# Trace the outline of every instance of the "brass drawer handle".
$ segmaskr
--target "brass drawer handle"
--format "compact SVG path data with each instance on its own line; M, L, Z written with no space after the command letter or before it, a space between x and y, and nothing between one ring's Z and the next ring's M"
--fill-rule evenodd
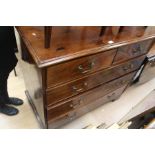
M71 120L72 120L76 117L76 113L72 113L74 114L68 114L67 117L68 118Z
M122 80L118 82L117 81L116 86L121 86L127 82L126 80Z
M83 74L90 72L95 64L96 63L92 62L88 65L88 67L85 71L85 68L81 65L78 66L78 70Z
M134 55L140 54L141 52L141 46L140 45L136 45L138 46L134 48L132 52Z
M131 70L132 68L133 70L134 65L132 64L130 64L126 66L123 66L123 70L126 72Z
M120 81L120 84L122 85L127 83L127 80L124 80Z
M74 103L76 104L73 103L69 105L71 106L70 107L74 109L81 104L79 103Z
M83 102L83 100L81 99L76 103L71 103L69 106L74 109L81 105Z
M84 91L85 87L86 85L87 87L87 83L86 82L84 83L82 88L77 88L76 86L72 86L72 89L77 92L79 93L80 92Z
M79 89L75 86L72 87L74 91L79 92L81 92L85 89L83 88L79 88Z

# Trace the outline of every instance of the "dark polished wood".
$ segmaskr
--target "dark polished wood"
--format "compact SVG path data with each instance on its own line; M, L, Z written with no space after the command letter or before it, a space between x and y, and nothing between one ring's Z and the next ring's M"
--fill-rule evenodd
M49 113L48 111L48 119L52 119L58 116L59 115L64 114L64 113L78 108L88 104L94 102L98 99L101 98L107 94L108 94L113 91L123 86L128 84L135 73L133 72L123 77L112 81L91 90L86 92L81 95L78 95L72 98L67 100L64 102L59 103L48 107L48 109L54 109ZM113 96L109 96L109 99L114 100Z
M45 76L42 73L42 71L43 69L40 70L35 64L27 48L22 40L20 42L20 46L18 46L19 51L20 51L19 53L23 59L20 64L22 68L25 85L27 90L26 91L26 95L31 106L36 115L37 120L39 120L39 124L43 127L46 128L47 126L45 119L46 118L44 110L45 109L44 100L44 93L43 95L44 89L44 80L41 79ZM39 119L38 117L39 115Z
M44 48L44 29L31 26L21 26L17 28L20 35L24 41L38 67L44 67L57 64L63 62L81 57L90 55L98 53L123 46L135 43L141 41L145 40L152 39L155 37L155 33L144 33L148 30L144 27L136 27L124 26L122 31L116 36L110 31L111 27L106 28L105 34L101 37L97 36L100 32L101 27L95 26L96 27L87 26L89 27L75 26L70 26L69 31L66 31L66 27L57 26L53 26L52 29L52 45L49 49Z
M47 68L47 87L51 87L56 85L59 84L66 82L82 77L91 73L94 72L98 71L102 69L105 69L111 66L112 63L115 55L116 55L116 49L105 52L81 58L67 62L58 65L52 66Z
M54 119L49 119L48 124L49 124L49 128L58 128L65 124L70 122L81 116L86 113L92 111L94 109L99 108L97 107L101 106L106 103L109 102L113 101L119 98L124 91L126 87L126 85L106 95L101 98L97 99L95 102L91 102L91 103L80 108L69 112L67 114L65 111L63 115L58 115L60 116ZM48 112L49 114L49 118L51 113L52 114L50 110ZM64 108L63 110L65 110ZM61 112L60 110L59 112Z
M101 26L101 28L100 35L98 36L103 36L105 32L106 28L106 26Z
M154 31L148 27L143 26L137 27L130 27L126 26L120 27L107 26L100 37L101 27L97 26L92 27L90 26L80 26L58 27L52 26L52 38L47 32L47 37L44 33L44 27L26 26L23 27L17 27L21 41L22 50L21 51L23 61L22 66L27 92L35 110L45 128L56 128L81 116L86 113L107 102L117 99L124 91L141 65L154 41L155 35ZM47 41L48 48L45 48L45 41Z
M50 48L51 40L52 30L52 26L45 26L44 28L45 42L45 48Z
M115 58L114 60L114 64L118 64L119 63L135 57L142 55L148 52L148 51L153 44L153 40L152 39L144 41L129 45L125 46L119 47Z
M38 121L41 128L46 128L45 125L44 123L43 125L43 122L40 117L40 113L39 115L37 108L36 110L36 106L35 106L33 101L31 97L30 96L29 92L28 92L26 89L25 94L30 104L30 106L31 106L34 113Z
M65 99L82 93L86 91L96 87L100 85L115 79L120 77L126 74L134 71L138 69L140 69L139 68L145 57L146 56L141 56L141 57L134 59L129 62L124 63L116 66L109 69L100 71L90 75L86 76L82 78L62 85L51 89L49 88L47 91L47 104L54 104L54 103Z

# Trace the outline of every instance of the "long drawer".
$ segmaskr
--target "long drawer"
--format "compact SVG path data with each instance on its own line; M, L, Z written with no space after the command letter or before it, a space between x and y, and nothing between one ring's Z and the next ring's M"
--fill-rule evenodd
M104 52L89 56L80 58L67 62L53 66L47 68L47 87L50 87L67 82L73 80L77 78L83 77L83 76L96 71L107 68L108 67L112 64L113 59L116 53L116 49L112 50Z
M123 46L119 47L116 55L114 59L114 60L113 64L117 64L132 58L142 55L148 52L153 42L153 39L149 39L151 40L147 40L133 44L125 46Z
M54 119L49 119L48 124L48 128L57 128L81 116L90 111L91 111L96 108L104 104L113 100L115 100L119 98L123 92L126 87L126 85L125 85L120 88L110 93L95 101L90 103L89 105L86 105L81 108L80 108L77 110L76 111L74 110L64 114L60 115ZM50 111L47 112L50 113Z
M60 86L49 90L47 92L47 105L54 104L67 98L74 96L91 89L100 85L107 82L120 77L124 75L125 74L129 73L138 69L145 57L146 56L141 56L141 57L134 59L131 61L124 63L112 68L97 72L93 74L80 79L66 84Z
M113 81L100 86L90 91L87 91L87 92L70 99L69 99L65 101L47 108L48 111L47 114L48 119L53 119L63 114L83 106L95 101L104 96L112 91L113 91L125 85L127 85L133 76L135 72L134 72L125 76ZM109 100L113 100L115 96L109 96Z

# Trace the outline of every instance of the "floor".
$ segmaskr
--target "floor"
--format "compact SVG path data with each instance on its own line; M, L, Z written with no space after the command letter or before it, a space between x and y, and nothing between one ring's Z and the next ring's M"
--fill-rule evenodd
M89 125L97 126L101 124L101 123L105 123L105 126L109 126L117 122L124 116L137 104L147 95L154 89L155 89L155 79L152 80L142 85L136 85L129 87L121 97L121 98L114 102L112 102L108 103L89 113L77 119L66 125L61 127L61 128L66 129L76 129L83 128ZM21 69L20 68L20 60L16 68L16 70L18 75L16 78L13 72L11 74L9 78L9 92L10 96L15 96L23 99L24 101L24 105L17 107L20 111L18 115L12 117L3 115L4 114L0 114L0 128L3 129L39 129L40 127L30 106L24 92L25 90L25 86L23 78Z
M12 74L11 72L8 82L9 95L11 96L15 96L20 98L24 100L24 104L21 106L17 107L19 110L19 114L15 116L8 116L1 114L0 115L0 128L3 129L3 128L7 129L24 128L22 129L28 128L34 129L32 128L39 128L39 124L38 124L34 114L29 104L28 103L27 99L24 92L25 90L25 86L21 70L20 71L19 63L18 66L17 65L16 70L18 75L16 78L13 71Z

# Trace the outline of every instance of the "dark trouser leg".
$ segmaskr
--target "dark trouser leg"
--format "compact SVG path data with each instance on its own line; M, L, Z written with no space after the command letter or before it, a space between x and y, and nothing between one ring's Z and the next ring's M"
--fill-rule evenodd
M6 102L8 99L7 83L7 82L10 71L0 71L0 106L1 106L6 103Z
M11 104L17 106L22 105L23 103L23 101L21 99L13 97L9 98L7 87L7 81L10 73L13 69L13 67L7 70L0 70L0 106L3 106L5 104Z
M11 116L15 115L19 112L18 111L16 108L6 105L9 100L7 88L7 82L9 74L11 71L12 70L0 70L0 113L1 113Z

